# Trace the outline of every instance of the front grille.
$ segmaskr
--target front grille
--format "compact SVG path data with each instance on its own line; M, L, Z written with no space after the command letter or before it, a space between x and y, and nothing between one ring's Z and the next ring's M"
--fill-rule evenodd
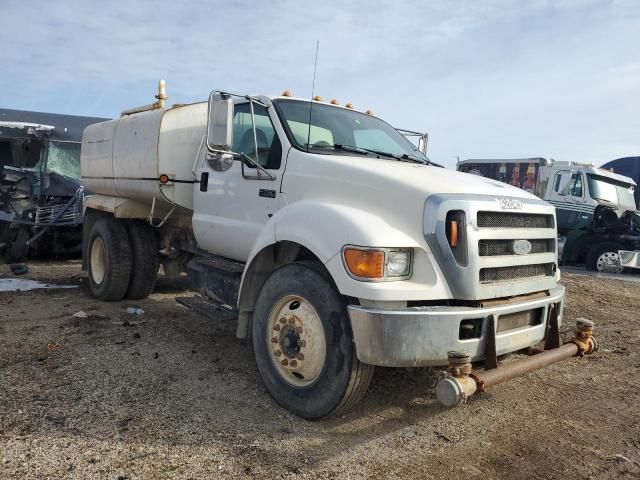
M513 242L516 240L506 240L501 239L497 240L480 240L478 245L480 256L491 256L514 255L513 248ZM528 241L531 243L531 249L530 254L545 253L551 253L555 251L555 241L552 239L533 239Z
M493 228L554 228L554 223L553 215L506 212L479 211L477 217L478 227Z
M59 205L42 207L38 207L36 211L36 223L52 223L65 207L64 203ZM68 207L60 216L57 220L57 222L73 222L76 218L76 213L77 203Z
M484 284L508 281L520 279L527 279L537 277L541 277L552 276L554 273L555 263L540 264L487 268L480 269L479 276L480 283Z

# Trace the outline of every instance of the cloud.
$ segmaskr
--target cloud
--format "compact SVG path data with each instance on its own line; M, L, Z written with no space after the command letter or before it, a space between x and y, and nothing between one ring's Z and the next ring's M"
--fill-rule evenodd
M150 102L158 78L166 78L171 101L182 102L204 99L212 88L271 94L290 89L299 96L310 96L316 40L320 41L316 93L372 110L398 127L431 131L432 158L451 166L455 157L509 157L540 154L561 159L603 162L614 157L639 153L640 62L635 35L640 25L639 3L631 1L570 1L402 2L357 0L349 3L332 0L321 3L286 1L262 2L168 2L144 0L133 2L62 1L56 2L0 2L2 13L0 20L0 106L90 115L115 116L125 108Z

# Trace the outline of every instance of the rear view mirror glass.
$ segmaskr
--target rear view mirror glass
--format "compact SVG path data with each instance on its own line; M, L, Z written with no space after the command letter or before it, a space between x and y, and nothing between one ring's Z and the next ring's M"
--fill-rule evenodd
M225 96L212 92L209 98L208 113L207 138L206 137L207 148L211 151L230 151L233 143L233 124L234 106L233 101L229 96Z

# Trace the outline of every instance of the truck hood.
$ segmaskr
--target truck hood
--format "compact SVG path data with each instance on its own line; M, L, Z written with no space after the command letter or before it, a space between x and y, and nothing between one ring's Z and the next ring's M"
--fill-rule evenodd
M358 197L369 192L377 198L383 193L392 194L400 191L407 200L411 197L424 201L431 194L454 194L458 193L499 196L539 201L534 195L518 188L484 177L433 166L386 159L378 159L370 157L322 155L293 151L294 160L288 164L283 183L283 191L293 193L292 189L297 190L294 178L313 176L315 181L302 181L308 194L314 194L316 186L325 189L334 190L329 184L338 185L342 196L347 195L351 192ZM327 174L332 171L336 176Z
M429 193L435 193L434 188L440 193L452 194L459 193L473 193L481 195L493 195L513 197L525 199L539 199L532 194L523 190L504 183L477 175L450 170L438 167L403 162L381 161L379 167L376 167L376 171L385 177L390 178L409 187Z

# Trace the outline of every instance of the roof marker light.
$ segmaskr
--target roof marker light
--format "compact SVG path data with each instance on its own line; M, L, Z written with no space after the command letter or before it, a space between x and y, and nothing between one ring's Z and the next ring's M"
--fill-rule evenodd
M333 98L330 102L330 104L335 105L339 105L339 101L337 99Z
M322 102L322 97L318 95L317 95L313 97L313 100L318 102Z
M283 91L281 96L286 97L291 97L292 95L290 91L289 90L285 90Z
M353 107L352 103L347 103L346 105L345 103L345 108L352 109L353 109Z

